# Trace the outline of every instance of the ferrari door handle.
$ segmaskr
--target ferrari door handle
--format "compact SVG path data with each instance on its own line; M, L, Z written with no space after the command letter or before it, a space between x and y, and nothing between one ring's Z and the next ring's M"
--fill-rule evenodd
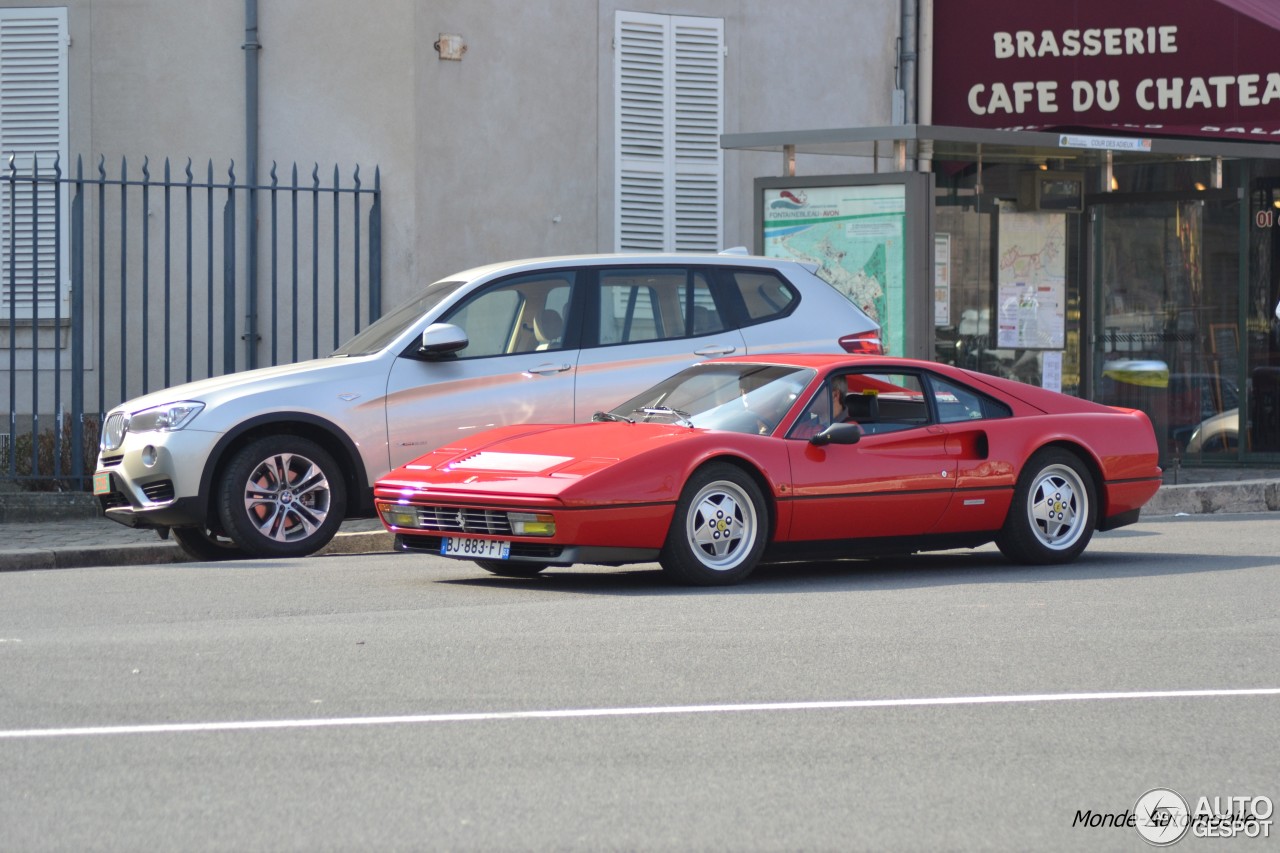
M546 376L565 372L571 370L573 365L568 363L561 364L557 365L548 363L537 366L526 371L526 373Z
M706 357L726 355L734 353L737 347L726 345L710 345L694 351L695 355Z

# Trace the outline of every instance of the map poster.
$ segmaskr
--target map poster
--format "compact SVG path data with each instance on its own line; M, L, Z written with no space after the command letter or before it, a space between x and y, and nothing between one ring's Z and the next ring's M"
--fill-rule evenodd
M1002 203L1000 207L998 250L998 317L997 344L1000 348L1062 350L1065 344L1065 259L1066 213L1019 212L1014 204Z
M867 185L764 189L763 204L763 240L765 256L817 263L820 275L881 325L881 337L887 355L904 354L905 315L905 223L906 190L902 184Z

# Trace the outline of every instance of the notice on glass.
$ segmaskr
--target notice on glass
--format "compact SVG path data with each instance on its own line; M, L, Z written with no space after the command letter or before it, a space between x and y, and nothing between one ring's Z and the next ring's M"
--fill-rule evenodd
M999 348L1030 349L1063 349L1065 334L1065 263L1066 213L1019 212L1013 204L1002 204L1000 208L998 260L998 320L997 339Z
M951 235L946 233L937 233L935 237L934 264L935 326L941 327L951 325Z

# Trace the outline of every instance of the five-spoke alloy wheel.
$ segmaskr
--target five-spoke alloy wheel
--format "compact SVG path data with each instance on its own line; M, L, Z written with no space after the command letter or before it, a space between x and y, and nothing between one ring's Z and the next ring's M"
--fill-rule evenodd
M696 471L689 479L678 503L667 540L660 556L661 565L668 574L681 582L698 585L720 585L734 583L743 579L756 567L767 543L769 515L762 491L753 478L737 466L725 463L712 463Z
M1096 524L1096 487L1091 474L1077 456L1063 449L1047 448L1032 456L1019 478L1008 517L995 543L1005 555L1016 562L1031 564L1053 564L1071 562L1086 548Z

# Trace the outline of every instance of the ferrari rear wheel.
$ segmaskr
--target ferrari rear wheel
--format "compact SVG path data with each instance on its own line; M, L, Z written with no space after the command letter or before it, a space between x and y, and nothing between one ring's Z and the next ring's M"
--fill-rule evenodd
M751 573L759 562L767 542L769 523L767 507L761 489L748 474L736 466L725 463L713 463L698 470L690 477L679 499L668 536L659 558L665 572L679 582L694 585L725 585L739 582Z
M1060 564L1075 560L1089 543L1096 524L1096 487L1092 476L1078 457L1064 449L1048 448L1033 455L1024 467L1015 489L1014 499L1006 523L995 541L1002 553L1015 562L1036 565Z
M508 577L529 578L536 576L547 568L549 564L483 560L476 560L476 565L485 570L496 575Z

